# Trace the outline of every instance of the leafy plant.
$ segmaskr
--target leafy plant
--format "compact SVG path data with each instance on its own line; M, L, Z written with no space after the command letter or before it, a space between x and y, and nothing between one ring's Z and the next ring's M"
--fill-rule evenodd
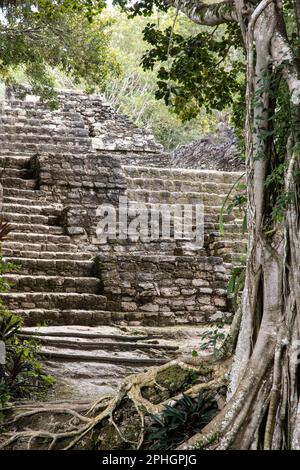
M20 317L8 311L4 305L0 302L0 340L5 346L6 357L5 358L5 364L0 365L0 413L2 408L8 405L8 403L17 398L26 398L39 396L45 392L50 385L54 382L53 378L45 373L38 359L39 341L32 339L28 339L24 340L18 336L23 323Z
M218 323L205 332L201 335L201 339L200 350L204 350L211 349L213 350L213 354L216 354L218 349L219 342L225 339L225 334L223 330L223 326L225 326L221 323Z
M19 83L31 86L33 93L38 94L51 105L57 105L57 97L54 89L57 85L56 78L62 73L77 86L85 88L89 92L96 89L102 91L106 83L119 74L120 70L113 51L109 46L110 38L109 30L111 23L109 19L104 21L99 14L105 6L105 1L92 2L65 0L58 2L53 2L46 0L38 0L32 9L27 2L13 2L7 7L1 11L0 24L0 49L1 53L0 70L0 77L6 84L13 85Z
M152 423L146 430L144 447L151 450L165 450L174 449L184 441L199 431L212 420L218 411L218 406L213 396L207 393L200 393L195 400L184 394L182 398L176 401L173 406L167 405L160 415L151 415Z
M238 301L240 295L244 288L245 283L246 271L246 256L241 256L240 259L241 265L233 268L231 274L227 289L229 294L233 294L234 305L235 304L236 305Z

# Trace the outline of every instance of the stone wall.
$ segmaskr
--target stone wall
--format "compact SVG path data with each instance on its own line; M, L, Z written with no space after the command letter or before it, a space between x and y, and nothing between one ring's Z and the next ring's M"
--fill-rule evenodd
M57 199L66 204L74 204L83 206L88 205L96 206L105 202L113 204L117 203L119 195L123 193L126 188L126 180L120 167L119 161L111 155L106 155L95 153L69 155L56 153L49 155L38 155L32 158L32 167L36 172L38 179L38 186L40 190L52 192L56 195Z
M100 254L97 258L98 271L103 287L103 293L108 299L107 308L112 311L119 311L119 321L125 321L137 325L172 325L205 323L211 321L230 321L231 315L230 311L231 307L227 295L226 287L228 280L228 273L224 267L222 258L214 257L165 256L159 255L154 256L132 255L117 256L111 258Z
M141 154L134 152L128 152L120 154L119 156L122 165L144 166L148 167L163 168L171 168L171 156L169 153L161 151L156 153L150 152Z

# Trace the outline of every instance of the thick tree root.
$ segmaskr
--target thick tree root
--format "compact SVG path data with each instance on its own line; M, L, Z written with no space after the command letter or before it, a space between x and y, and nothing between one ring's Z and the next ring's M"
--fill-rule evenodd
M19 411L13 418L5 422L5 428L0 436L0 449L24 448L31 449L37 448L50 449L90 448L93 432L97 430L97 443L94 448L101 448L101 442L106 439L100 436L108 427L115 430L116 439L133 449L138 449L143 445L145 430L145 418L150 415L161 413L167 405L182 397L182 392L191 397L195 397L202 391L217 391L226 385L226 375L229 365L228 361L213 364L211 360L203 360L198 364L193 365L178 361L173 361L158 367L151 368L147 372L129 376L125 379L116 396L112 397L108 396L102 397L91 406L79 411L59 405L29 409L23 408L24 412ZM126 434L128 428L117 414L126 407L130 407L129 413L136 416L136 429L132 436ZM63 430L41 429L41 419L42 425L52 423L58 420L58 425ZM39 420L34 426L39 429L33 429L32 421ZM27 427L30 421L30 429Z

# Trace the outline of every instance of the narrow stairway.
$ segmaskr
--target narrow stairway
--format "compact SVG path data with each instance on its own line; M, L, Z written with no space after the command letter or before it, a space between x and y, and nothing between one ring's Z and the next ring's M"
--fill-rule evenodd
M26 327L22 330L22 335L33 336L41 340L41 351L48 370L58 377L60 383L58 393L75 396L93 396L116 387L125 375L165 362L175 356L176 346L158 343L152 346L144 341L149 339L146 333L141 334L134 329L108 326L113 323L114 313L106 310L107 299L101 292L100 280L95 274L93 253L85 251L66 234L61 222L62 206L53 194L39 189L39 183L34 162L35 153L57 151L58 147L65 152L89 151L90 139L82 121L77 114L69 111L49 112L42 105L15 101L2 105L1 128L0 181L3 187L2 220L10 223L12 231L2 245L2 254L5 261L16 265L15 269L4 277L11 283L11 291L0 296L9 309L23 317ZM59 127L64 130L60 137L53 134L53 119L59 122Z

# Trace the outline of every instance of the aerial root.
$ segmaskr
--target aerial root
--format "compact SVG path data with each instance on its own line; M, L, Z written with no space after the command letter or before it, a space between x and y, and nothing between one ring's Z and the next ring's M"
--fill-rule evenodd
M71 419L65 424L67 430L62 432L52 432L45 430L37 430L27 429L19 431L10 431L2 433L2 437L7 438L0 445L0 449L9 448L18 441L27 441L27 449L31 449L37 439L43 439L47 444L42 443L49 450L55 448L59 441L65 440L70 441L61 448L65 450L72 449L97 427L106 420L115 428L121 440L134 446L138 449L142 446L144 438L145 416L162 412L166 404L173 402L182 396L181 392L157 404L152 403L142 395L142 389L146 387L155 387L161 390L166 390L157 380L158 373L165 371L171 366L177 365L183 370L199 372L199 367L190 365L177 361L172 362L161 366L152 368L143 373L129 376L125 379L117 395L113 397L107 396L102 397L89 407L83 414L69 408L61 407L42 407L21 413L11 420L6 422L4 426L23 425L20 421L43 413L70 415ZM134 442L125 437L115 421L114 413L125 399L130 400L136 410L140 420L138 440ZM215 367L212 379L205 382L195 384L183 392L187 395L194 397L202 391L217 390L225 384L224 373L227 367Z

